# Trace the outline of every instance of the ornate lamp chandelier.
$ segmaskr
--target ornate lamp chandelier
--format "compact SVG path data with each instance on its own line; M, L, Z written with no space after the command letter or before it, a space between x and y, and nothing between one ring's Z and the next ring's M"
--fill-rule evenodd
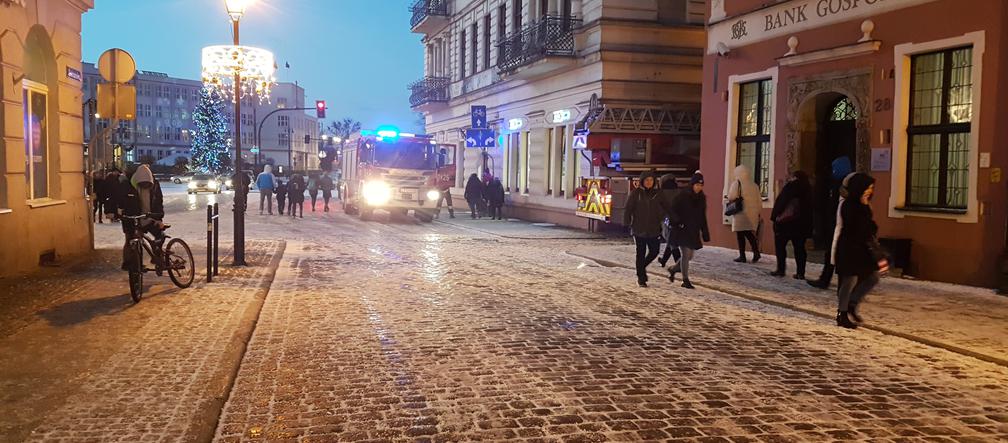
M275 82L274 74L275 70L275 63L273 54L267 50L247 46L219 45L202 48L202 80L205 86L234 101L235 88L240 88L242 97L256 96L261 102L268 99L271 87ZM240 75L240 85L234 85L235 73Z

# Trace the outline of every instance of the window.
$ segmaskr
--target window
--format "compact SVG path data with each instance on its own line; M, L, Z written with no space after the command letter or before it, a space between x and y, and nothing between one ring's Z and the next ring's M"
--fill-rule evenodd
M474 23L472 27L471 40L471 60L470 75L475 75L478 71L477 67L478 61L478 24Z
M910 121L908 126L907 181L907 204L912 207L918 207L963 210L967 209L969 186L969 161L973 98L972 69L972 47L964 47L917 55L911 58L910 101Z
M737 142L736 165L746 165L752 173L755 181L760 187L763 198L768 198L770 179L770 137L772 125L772 84L770 78L747 83L739 84L739 111L736 144Z
M281 115L282 116L278 116L277 123L278 123L278 127L288 127L289 125L289 116L285 116Z
M286 108L287 106L287 101L286 97L281 97L277 99L277 104L278 108Z
M856 120L858 116L858 113L855 107L849 98L845 97L836 102L830 115L830 121L847 121Z
M499 8L498 17L497 36L497 40L498 44L504 41L506 37L506 23L507 19L506 10L506 5L502 4ZM502 57L503 51L498 50L497 59L497 66L501 65L502 61Z
M47 111L48 107L47 88L43 85L27 80L23 80L23 104L25 147L25 175L29 200L49 198L48 177L48 131Z
M523 143L522 146L523 160L524 164L523 165L522 188L524 193L528 195L529 189L529 181L531 170L531 160L530 137L530 132L522 132Z
M512 32L517 33L521 31L522 25L522 4L523 0L514 0L512 11L512 17L513 27Z
M484 42L482 49L483 49L483 68L487 70L490 66L491 42L491 16L487 14L484 18L483 36Z
M162 118L163 116L163 110L161 106L157 106L156 109L156 117L158 118Z
M459 67L460 77L464 79L466 76L466 32L464 29L460 31L459 46Z

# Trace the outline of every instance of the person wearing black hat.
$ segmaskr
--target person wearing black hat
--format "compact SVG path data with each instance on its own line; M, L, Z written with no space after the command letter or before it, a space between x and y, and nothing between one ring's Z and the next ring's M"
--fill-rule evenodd
M660 237L662 223L669 211L669 206L658 188L655 177L651 172L646 171L641 174L639 187L630 192L628 196L624 216L624 226L629 226L636 245L636 270L639 287L647 287L647 278L646 267L658 257L660 249Z
M673 202L669 217L670 222L673 227L670 241L674 241L679 246L681 253L681 258L675 265L669 269L669 280L674 283L676 273L682 272L682 288L693 289L689 276L689 264L696 250L702 249L702 242L710 242L710 237L706 215L706 197L703 192L704 180L703 174L697 171L690 180L690 188L678 193Z
M862 320L857 311L858 306L866 295L879 281L879 273L887 271L889 265L877 243L876 237L878 228L873 219L870 203L874 190L875 179L865 173L853 173L845 179L846 196L840 203L837 238L834 251L836 272L839 277L837 325L846 328L854 329L858 325L850 320L851 316L859 324Z

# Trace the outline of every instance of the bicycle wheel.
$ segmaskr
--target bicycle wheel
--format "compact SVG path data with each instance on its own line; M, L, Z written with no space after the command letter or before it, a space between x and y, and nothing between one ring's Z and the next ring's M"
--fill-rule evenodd
M138 303L142 297L143 285L143 256L141 246L139 240L132 243L132 250L133 258L129 271L129 284L131 297L134 303Z
M164 252L165 263L168 271L169 277L178 288L187 288L193 283L195 275L195 268L194 259L188 245L181 239L176 238L169 241L165 247Z

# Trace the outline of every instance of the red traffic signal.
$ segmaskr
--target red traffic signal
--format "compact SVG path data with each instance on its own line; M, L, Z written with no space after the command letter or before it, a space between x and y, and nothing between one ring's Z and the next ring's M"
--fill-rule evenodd
M321 119L326 117L325 116L326 106L326 102L322 100L318 100L317 102L316 100L316 105L317 117Z

